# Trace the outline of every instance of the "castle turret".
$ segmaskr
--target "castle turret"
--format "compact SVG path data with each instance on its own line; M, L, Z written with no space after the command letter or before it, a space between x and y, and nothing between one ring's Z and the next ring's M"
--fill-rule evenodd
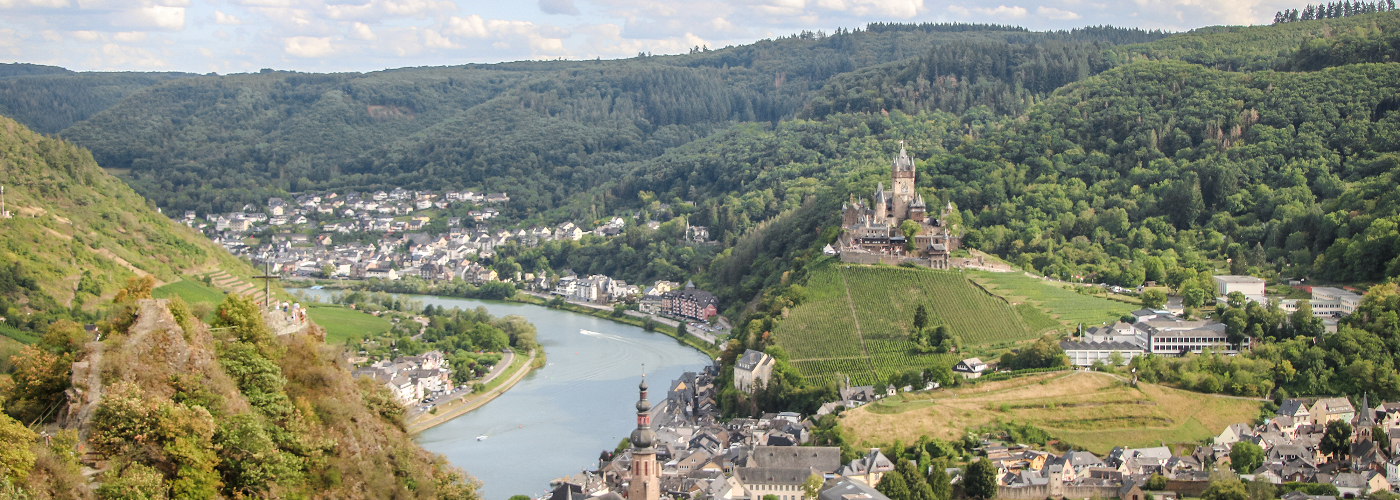
M659 480L660 472L657 466L654 446L656 440L656 436L650 425L650 405L647 394L648 388L644 376L639 387L640 398L635 406L637 410L637 428L629 435L632 447L631 478L628 487L628 500L658 500L660 495Z
M892 192L893 204L891 216L900 221L909 218L908 210L915 197L915 165L902 145L901 150L892 163L892 175L893 179Z

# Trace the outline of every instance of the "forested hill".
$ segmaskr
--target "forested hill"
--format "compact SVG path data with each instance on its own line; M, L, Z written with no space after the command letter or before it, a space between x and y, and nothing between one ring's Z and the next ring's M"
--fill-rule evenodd
M172 222L121 181L99 169L88 151L62 140L42 136L9 119L0 116L0 180L10 218L0 218L0 315L7 318L5 326L40 331L54 319L67 318L81 319L100 311L129 276L148 275L167 283L192 270L221 268L232 274L250 276L253 270L195 231Z
M0 64L0 115L14 119L38 132L53 134L116 104L123 99L143 89L174 79L195 76L187 73L84 72L80 73L57 67L17 63L13 64Z
M872 29L803 34L741 46L673 56L646 56L614 61L547 61L436 68L409 68L365 74L306 74L270 71L258 74L185 78L148 88L63 131L63 136L91 149L102 166L122 170L135 188L163 208L206 213L233 210L277 192L325 188L367 189L393 185L434 189L457 187L512 192L511 217L524 217L562 208L555 219L572 218L612 204L608 194L579 199L578 194L605 187L636 163L738 122L774 122L794 116L829 79L846 72L921 55L934 46L975 41L1142 42L1164 34L1111 28L1045 33L978 25L925 25L901 29L883 25Z

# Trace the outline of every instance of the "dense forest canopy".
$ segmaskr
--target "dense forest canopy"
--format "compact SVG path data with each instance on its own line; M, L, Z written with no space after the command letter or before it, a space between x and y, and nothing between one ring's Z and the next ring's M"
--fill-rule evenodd
M102 166L122 170L135 188L165 209L226 212L280 193L316 189L374 189L390 186L437 189L453 187L512 192L508 218L577 219L609 204L610 184L647 159L736 123L781 121L796 115L829 80L859 69L908 59L941 45L995 43L1113 44L1152 40L1165 34L1107 27L1045 33L981 25L914 26L911 30L874 24L866 29L801 34L739 46L672 56L646 56L614 61L544 61L434 68L409 68L365 74L308 74L284 72L186 78L145 90L63 131L64 136L92 149ZM1046 83L1031 92L1048 92L1054 85Z

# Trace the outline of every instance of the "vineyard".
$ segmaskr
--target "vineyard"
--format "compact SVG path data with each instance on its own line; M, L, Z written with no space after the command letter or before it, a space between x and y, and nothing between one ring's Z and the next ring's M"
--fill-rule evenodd
M813 270L807 279L808 299L789 313L787 318L779 322L773 333L778 343L789 353L793 366L809 379L816 380L850 377L852 384L872 384L892 373L908 369L953 364L959 358L953 354L917 354L909 338L915 309L921 304L929 311L931 326L946 325L965 347L1027 340L1059 323L1036 308L1013 307L1004 300L984 291L957 272L878 266L862 266L833 263L823 268Z
M1048 281L1017 273L969 272L967 276L992 292L1014 303L1031 303L1037 305L1035 309L1053 311L1054 317L1049 319L1058 324L1049 327L1062 325L1071 326L1082 323L1088 326L1115 321L1124 314L1136 308L1132 305L1063 289L1064 283ZM1028 323L1044 322L1027 317Z

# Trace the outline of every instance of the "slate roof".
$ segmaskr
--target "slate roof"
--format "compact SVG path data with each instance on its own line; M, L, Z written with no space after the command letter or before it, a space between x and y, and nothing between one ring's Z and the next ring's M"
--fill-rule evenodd
M786 469L809 468L815 469L823 473L835 473L841 466L840 447L759 446L755 446L750 454L749 464L754 467Z
M735 363L735 367L739 369L751 371L763 361L768 355L759 351L752 350L751 349L745 351L744 355Z
M736 475L742 484L749 485L757 484L780 485L801 485L815 472L810 468L772 468L750 467L735 468Z
M844 477L828 482L819 494L820 500L890 500L888 497L863 482Z

